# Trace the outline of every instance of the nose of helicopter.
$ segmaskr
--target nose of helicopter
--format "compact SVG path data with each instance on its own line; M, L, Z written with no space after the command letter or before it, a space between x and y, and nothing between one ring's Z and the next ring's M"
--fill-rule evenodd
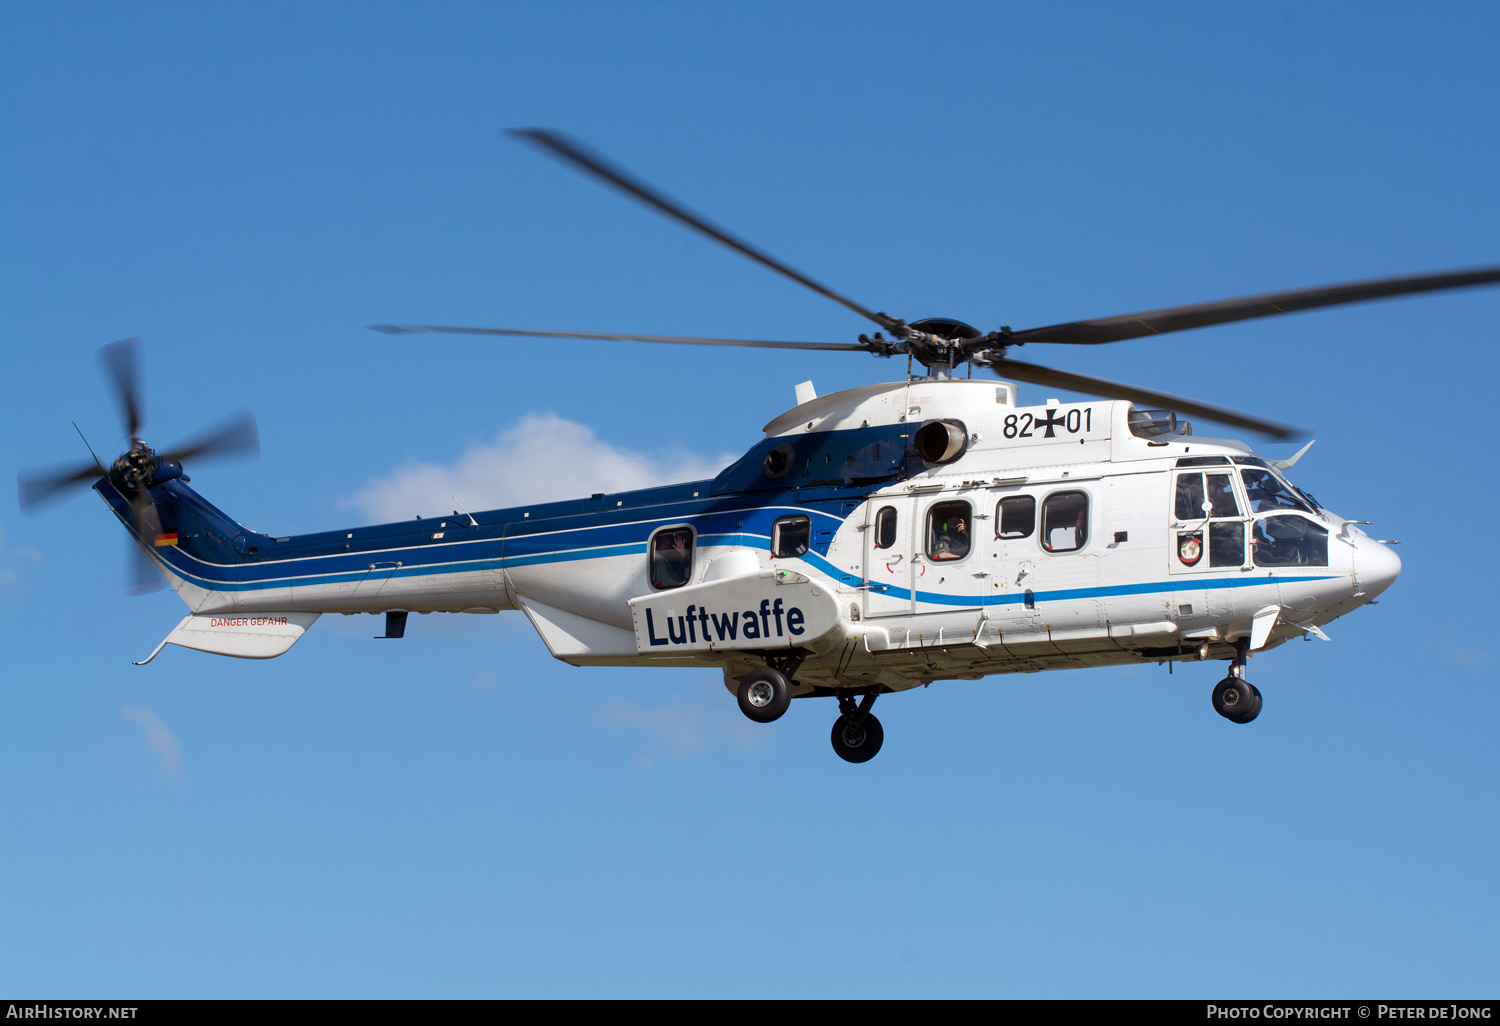
M1402 567L1400 558L1390 546L1366 537L1361 537L1355 553L1355 569L1360 589L1369 598L1374 598L1388 588L1397 579Z

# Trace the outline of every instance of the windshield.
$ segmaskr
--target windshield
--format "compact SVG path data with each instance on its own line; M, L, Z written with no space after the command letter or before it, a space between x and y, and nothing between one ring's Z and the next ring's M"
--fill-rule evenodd
M1241 472L1252 514L1285 509L1298 510L1310 513L1315 512L1289 484L1269 469L1244 468Z

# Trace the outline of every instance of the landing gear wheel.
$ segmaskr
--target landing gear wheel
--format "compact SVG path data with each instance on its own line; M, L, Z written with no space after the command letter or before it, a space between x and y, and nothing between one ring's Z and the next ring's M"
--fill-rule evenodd
M1240 723L1249 723L1259 715L1262 707L1262 698L1257 688L1240 678L1231 676L1219 682L1212 691L1212 703L1216 712L1233 722Z
M878 719L871 714L865 714L862 725L856 716L846 714L838 717L832 728L831 737L832 746L841 759L853 763L863 763L873 758L879 751L883 743L883 729Z
M781 717L789 706L791 698L790 684L785 676L776 670L766 668L752 672L740 681L737 692L739 706L744 715L755 722L768 723Z

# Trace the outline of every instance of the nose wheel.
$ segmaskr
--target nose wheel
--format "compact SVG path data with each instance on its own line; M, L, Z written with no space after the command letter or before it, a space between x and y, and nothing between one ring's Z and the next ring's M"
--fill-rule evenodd
M841 714L834 723L831 733L831 742L835 752L841 758L850 763L862 763L870 760L878 753L883 743L883 729L878 719L869 711L875 700L876 694L865 694L857 707L852 696L842 694L838 698Z
M1249 723L1259 715L1262 707L1261 692L1243 678L1245 666L1248 660L1249 639L1242 638L1235 641L1236 655L1230 667L1229 675L1215 686L1211 695L1211 702L1216 712L1235 723Z
M1219 682L1213 690L1211 698L1214 709L1222 716L1236 723L1249 723L1259 715L1262 705L1262 697L1258 690L1240 677L1230 676Z

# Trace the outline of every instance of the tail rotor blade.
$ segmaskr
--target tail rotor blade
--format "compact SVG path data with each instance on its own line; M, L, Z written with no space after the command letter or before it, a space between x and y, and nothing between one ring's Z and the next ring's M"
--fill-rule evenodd
M1297 437L1304 433L1300 430L1228 409L1148 389L1034 365L1010 359L993 362L992 369L1002 377L1106 398L1126 400L1149 407L1162 408L1238 427L1247 428L1283 440Z
M18 492L19 504L24 512L30 513L60 493L102 477L104 473L95 462L51 470L23 471L18 475Z
M138 350L139 338L129 338L109 345L100 350L100 357L113 380L117 398L121 406L126 425L127 435L133 440L138 438L143 421L143 406L139 381L139 361Z
M143 489L126 493L131 509L131 524L132 542L129 546L129 567L127 581L127 591L132 594L142 594L157 590L165 583L150 553L161 525L154 502Z
M144 489L125 492L131 508L131 529L134 536L144 544L152 544L159 529L160 522L156 512L154 503Z
M136 595L145 594L160 590L167 584L153 560L147 553L143 542L133 542L128 544L127 558L128 562L127 590L129 594Z
M221 456L245 454L255 456L259 455L258 429L254 416L245 412L205 434L161 455L163 460L183 462L196 457L211 455Z

